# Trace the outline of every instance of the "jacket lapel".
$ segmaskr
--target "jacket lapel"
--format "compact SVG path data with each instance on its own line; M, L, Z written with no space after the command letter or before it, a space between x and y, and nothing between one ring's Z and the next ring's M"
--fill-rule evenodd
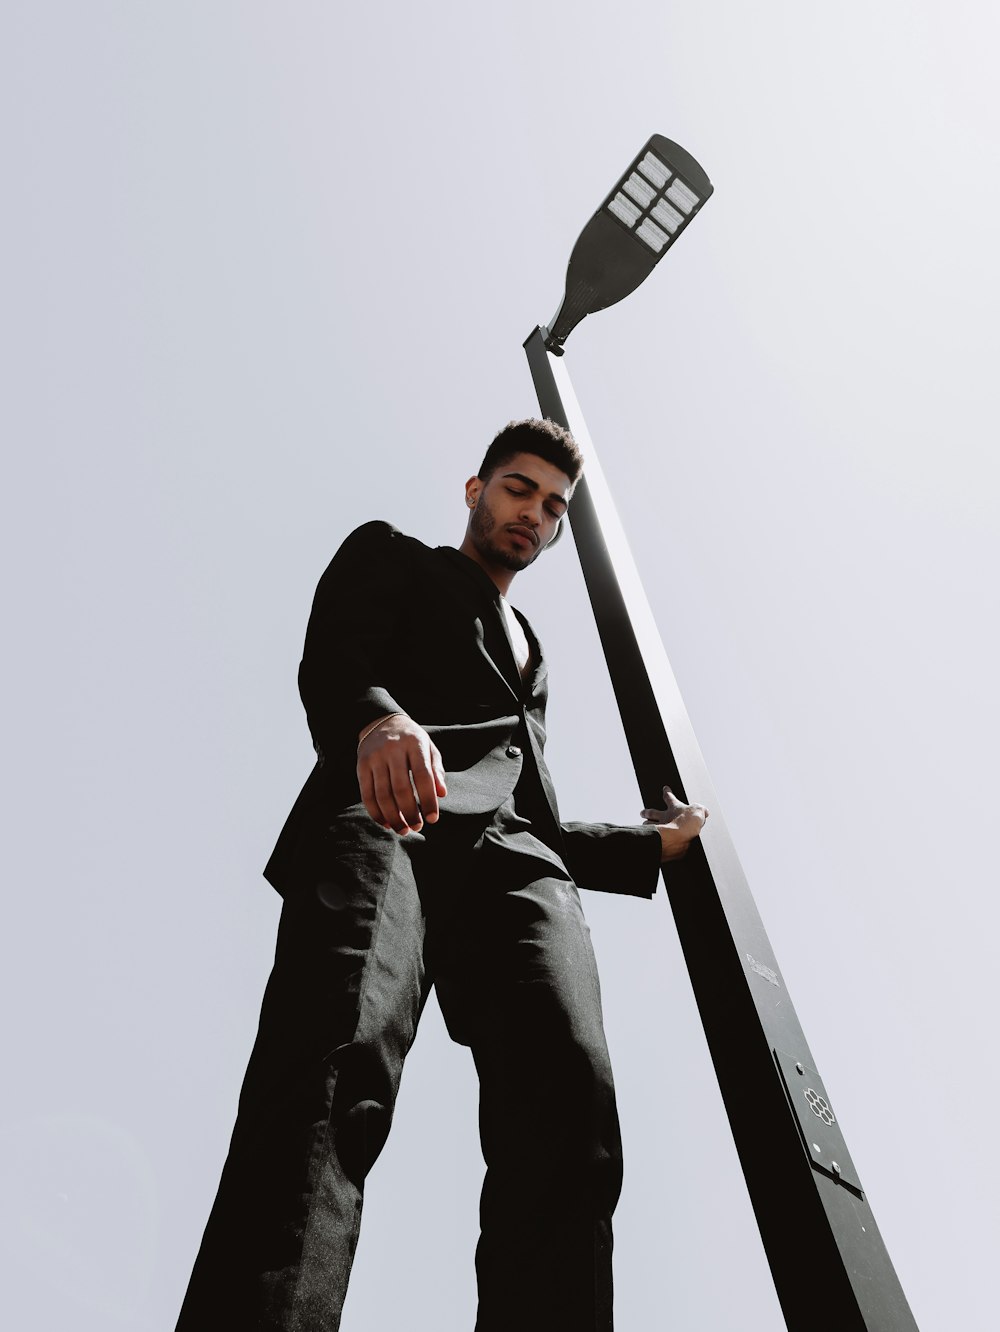
M485 656L516 699L521 700L521 684L514 657L513 650L499 603L485 610L478 622Z
M480 566L456 549L448 546L439 546L436 550L467 577L470 589L475 595L475 609L477 613L477 628L484 656L517 701L521 700L523 687L517 669L512 646L500 603L498 588Z
M519 611L512 608L524 630L530 647L533 666L531 673L522 687L526 686L531 696L537 695L541 690L543 683L547 677L548 671L541 645L530 624L524 615Z

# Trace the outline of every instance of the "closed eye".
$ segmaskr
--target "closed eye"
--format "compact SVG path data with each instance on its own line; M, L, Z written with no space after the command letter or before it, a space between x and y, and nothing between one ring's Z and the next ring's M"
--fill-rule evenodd
M523 496L529 492L523 490L519 490L508 486L506 488L510 494L519 497ZM547 505L546 511L551 517L559 519L562 515L561 512Z
M509 496L517 496L518 499L530 493L525 490L518 490L511 486L506 486L504 488ZM555 509L550 505L546 505L545 510L550 518L562 518L564 509Z

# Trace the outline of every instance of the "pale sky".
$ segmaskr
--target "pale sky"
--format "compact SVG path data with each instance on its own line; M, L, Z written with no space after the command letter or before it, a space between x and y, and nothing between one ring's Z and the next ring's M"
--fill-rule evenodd
M676 3L334 4L248 0L10 0L0 42L3 232L0 308L5 456L4 810L8 902L2 1231L5 1323L21 1332L170 1332L221 1171L271 956L279 901L259 874L312 757L294 680L315 580L355 525L382 517L431 544L461 542L464 485L498 427L536 409L521 341L555 311L576 234L651 132L678 140L704 164L717 193L646 285L572 334L566 360L749 881L887 1246L922 1332L989 1332L995 1326L996 1158L997 709L998 123L995 64L1000 19L983 3ZM623 1124L627 1179L615 1226L618 1332L773 1332L783 1326L663 892L652 902L588 896ZM470 1332L480 1162L474 1071L431 1005L406 1070L395 1128L372 1177L344 1332ZM512 587L550 656L549 757L564 817L638 822L638 797L572 544L568 539Z

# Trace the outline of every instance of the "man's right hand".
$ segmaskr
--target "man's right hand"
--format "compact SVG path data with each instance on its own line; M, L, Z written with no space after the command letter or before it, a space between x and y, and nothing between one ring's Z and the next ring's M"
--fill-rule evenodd
M439 818L438 798L446 796L445 772L440 752L426 731L409 717L397 713L383 719L371 730L359 732L359 742L357 772L360 791L367 812L379 825L403 835L422 829L424 820L431 825Z

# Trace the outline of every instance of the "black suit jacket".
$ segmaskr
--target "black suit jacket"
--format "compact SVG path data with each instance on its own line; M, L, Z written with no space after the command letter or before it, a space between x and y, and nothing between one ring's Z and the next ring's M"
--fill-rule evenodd
M496 585L476 563L450 546L430 548L383 521L372 521L351 532L320 579L309 620L298 685L318 760L287 820L263 874L283 894L312 874L340 814L355 838L366 819L358 817L357 744L360 729L384 714L403 711L425 728L440 750L446 771L448 795L442 799L439 824L424 827L428 839L473 844L522 779L519 791L532 790L532 830L581 887L652 897L658 881L661 841L655 827L562 822L544 755L547 670L542 649L527 620L517 612L533 650L533 671L521 682ZM385 834L369 819L372 831Z

